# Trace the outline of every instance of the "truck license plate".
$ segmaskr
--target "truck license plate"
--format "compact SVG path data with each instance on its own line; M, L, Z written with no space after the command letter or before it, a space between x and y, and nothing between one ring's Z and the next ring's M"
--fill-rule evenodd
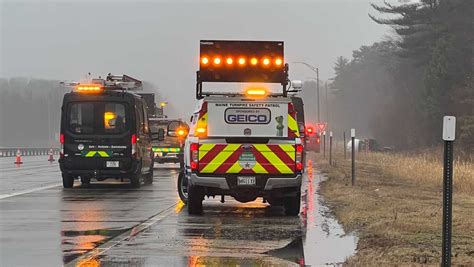
M106 167L109 168L118 168L119 166L119 161L106 161Z
M240 176L236 178L238 178L237 185L241 186L256 185L256 177L250 176L246 176L240 177Z

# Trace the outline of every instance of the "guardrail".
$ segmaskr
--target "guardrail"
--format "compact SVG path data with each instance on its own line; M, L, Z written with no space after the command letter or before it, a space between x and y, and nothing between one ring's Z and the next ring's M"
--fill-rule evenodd
M0 148L0 157L15 157L17 153L18 150L20 150L21 156L32 156L49 155L49 153L50 149L54 150L53 151L53 155L59 155L59 148L25 148L18 147L20 148Z

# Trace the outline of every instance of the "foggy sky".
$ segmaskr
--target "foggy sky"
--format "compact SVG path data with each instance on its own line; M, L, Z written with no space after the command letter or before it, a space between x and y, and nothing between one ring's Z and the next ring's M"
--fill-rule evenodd
M167 101L183 107L179 115L187 117L194 107L195 73L198 67L199 39L281 40L285 41L285 61L290 64L290 79L304 79L315 75L312 71L301 65L291 64L295 61L304 61L320 67L320 79L332 78L335 58L340 55L349 57L354 49L380 40L389 33L388 29L371 21L367 13L377 14L369 6L369 1L358 0L338 1L292 1L284 2L262 1L187 1L119 2L105 1L100 3L71 1L57 2L30 1L12 2L1 2L1 54L0 77L6 78L20 76L60 80L79 80L89 71L95 76L111 73L128 74L142 80L150 81L157 85Z

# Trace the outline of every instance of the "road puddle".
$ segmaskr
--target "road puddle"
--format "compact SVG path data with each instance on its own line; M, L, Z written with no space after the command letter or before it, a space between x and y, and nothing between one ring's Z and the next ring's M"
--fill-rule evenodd
M311 161L308 161L308 167L307 180L302 189L303 198L302 207L302 217L306 232L303 236L303 241L305 260L305 264L313 266L326 265L341 265L349 257L356 253L358 238L354 233L345 233L342 227L332 214L329 208L324 204L324 200L319 193L319 186L321 182L328 178L318 172L313 173Z

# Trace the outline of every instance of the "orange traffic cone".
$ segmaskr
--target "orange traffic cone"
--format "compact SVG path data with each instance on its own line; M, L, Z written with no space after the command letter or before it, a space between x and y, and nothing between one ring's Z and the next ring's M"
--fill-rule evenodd
M18 149L16 155L16 159L14 163L15 164L19 165L22 164L23 164L23 163L21 159L21 153L20 149Z
M48 160L51 164L54 160L55 162L53 155L53 150L51 147L49 151L49 156Z

